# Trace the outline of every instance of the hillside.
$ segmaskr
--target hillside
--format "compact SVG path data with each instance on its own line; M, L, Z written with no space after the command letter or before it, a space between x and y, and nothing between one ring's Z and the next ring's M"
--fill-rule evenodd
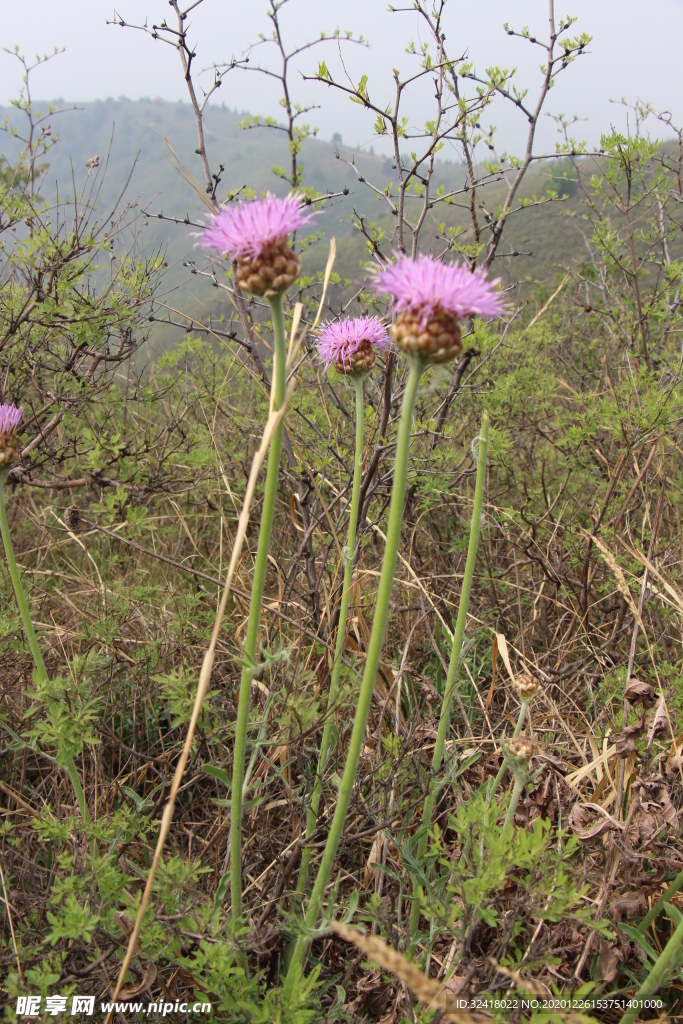
M193 258L200 269L210 262L193 248L192 228L157 219L159 213L201 221L204 210L194 191L171 164L166 137L181 162L201 181L194 119L189 105L152 100L110 100L86 104L53 116L54 130L60 141L52 150L42 192L51 199L57 184L61 195L85 187L89 175L85 162L96 155L100 157L101 186L96 201L97 212L105 214L118 198L124 181L130 176L124 199L151 216L140 221L137 245L146 250L165 248L168 264L165 302L198 316L219 312L223 304L212 285L191 274L183 264ZM342 160L336 160L333 143L313 138L306 143L301 157L305 182L319 190L339 193L348 188L348 194L327 203L315 226L328 237L334 233L338 243L337 272L354 282L362 277L361 261L366 257L363 240L350 222L355 210L390 233L392 215ZM552 281L561 267L585 254L582 236L571 216L577 207L571 196L567 203L542 206L511 217L501 251L519 250L526 255L497 262L497 271L510 283L517 281ZM271 171L274 164L286 165L289 158L285 135L263 128L244 130L237 126L246 115L223 107L211 107L206 117L206 144L211 165L225 165L219 196L244 186L258 191L269 188L282 192L283 184ZM364 177L383 188L392 178L391 160L340 146L341 157L355 162ZM425 242L434 241L439 221L468 227L467 205L446 207L437 205L425 230ZM461 164L439 163L436 184L451 190L463 185L467 177ZM549 167L545 164L529 173L523 195L542 193L549 183ZM502 196L503 184L493 184L486 192L488 206L495 206ZM325 257L314 249L303 263L308 270L323 265ZM0 151L11 160L16 144L10 136L0 139ZM0 116L17 124L16 110L0 110Z

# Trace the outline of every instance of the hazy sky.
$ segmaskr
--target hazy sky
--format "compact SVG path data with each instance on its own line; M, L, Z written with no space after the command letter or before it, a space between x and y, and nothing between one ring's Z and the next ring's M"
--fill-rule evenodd
M587 119L576 131L593 143L610 123L625 125L625 113L609 101L644 99L683 122L683 76L680 69L680 49L683 38L683 0L569 0L556 13L579 15L573 31L587 31L594 37L587 54L562 74L545 109ZM69 102L124 96L188 100L176 51L141 33L105 25L115 8L108 0L0 0L2 45L12 48L15 43L28 55L64 47L66 52L35 73L33 95L43 99L60 97ZM418 37L416 13L388 13L386 0L289 0L280 15L286 41L297 45L317 35L319 30L352 29L368 38L371 49L342 45L345 68L355 82L365 71L372 100L387 104L393 100L392 67L407 75L416 65L404 51L407 40ZM526 23L541 40L547 30L548 0L449 0L445 34L452 54L468 52L478 71L494 63L517 68L519 84L530 89L529 102L539 84L542 50L503 33L504 20L519 29ZM270 32L265 0L207 0L190 15L191 37L197 44L197 70L242 54L261 32ZM362 109L318 83L305 83L297 72L291 76L293 96L305 105L322 104L309 117L327 139L338 130L347 144L372 144L372 120ZM215 98L230 107L277 116L277 83L260 75L233 71ZM500 105L488 117L498 128L499 147L518 152L526 129L523 116ZM151 23L173 15L166 0L119 0L116 9L127 21ZM322 56L336 75L344 76L337 44L329 42L296 60L293 68L310 74ZM0 52L0 104L17 94L21 69L10 56ZM407 112L415 123L430 116L428 89L415 97ZM554 148L555 125L546 117L539 131L542 146ZM274 58L265 48L252 58L252 64Z

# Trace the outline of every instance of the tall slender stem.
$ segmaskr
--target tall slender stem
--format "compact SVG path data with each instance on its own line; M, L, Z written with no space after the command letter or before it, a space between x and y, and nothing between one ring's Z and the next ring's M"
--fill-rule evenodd
M431 827L434 808L439 787L436 777L441 767L450 720L453 692L457 681L469 600L475 565L480 532L485 483L490 419L488 412L483 412L477 460L477 470L474 499L467 556L453 641L444 695L441 708L437 737L432 757L432 776L423 811L422 822L425 828L418 844L418 859L422 863L426 853L428 834L427 829ZM415 898L411 907L410 922L411 935L415 934L418 928L420 912L420 900Z
M513 824L515 812L521 795L524 789L526 782L526 773L520 769L515 774L514 785L504 824L505 828Z
M296 984L310 939L310 933L316 924L321 900L330 877L352 794L356 772L359 760L387 623L390 598L395 570L403 515L408 458L415 401L424 363L419 357L413 357L403 399L396 451L391 501L387 527L385 551L371 633L367 649L365 667L343 775L339 787L337 803L308 907L304 920L304 931L299 935L288 970L286 988Z
M364 409L363 404L363 374L354 374L356 423L355 450L351 501L347 543L343 553L345 564L343 587L327 707L327 715L321 741L318 766L310 806L307 815L306 838L310 836L315 829L322 787L322 781L327 761L333 728L332 713L338 693L353 572L363 452ZM305 890L311 854L310 848L306 848L303 853L297 884L297 894Z
M230 859L232 918L233 928L242 924L241 836L244 769L253 670L251 666L255 657L271 532L276 501L283 430L282 419L273 434L269 452L262 513L254 572L245 645L245 662L241 676L235 737L231 801ZM286 344L281 293L270 299L272 313L275 348L271 400L272 407L277 411L284 401L286 378Z
M33 658L38 681L43 683L48 681L48 675L32 622L15 557L6 513L4 495L4 473L0 471L0 528L7 564L26 635ZM83 822L89 822L89 816L84 793L73 758L70 754L63 762L72 784Z
M677 926L669 941L653 966L650 972L631 1002L631 1006L622 1017L619 1024L631 1024L639 1017L642 1007L642 1001L656 992L663 982L670 964L676 952L683 942L683 918Z

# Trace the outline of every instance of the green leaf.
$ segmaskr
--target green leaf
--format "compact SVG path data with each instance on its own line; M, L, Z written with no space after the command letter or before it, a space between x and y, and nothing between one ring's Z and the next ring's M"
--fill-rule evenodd
M219 909L227 893L230 886L230 875L229 872L222 876L216 890L213 903L215 911Z
M209 763L202 764L202 769L206 774L215 778L222 782L229 790L231 781L225 768L217 767Z
M633 940L646 955L654 962L658 959L659 954L653 949L641 933L634 927L623 923L619 923L618 928Z
M664 910L674 924L674 927L678 927L683 920L683 915L676 906L670 903L664 903Z

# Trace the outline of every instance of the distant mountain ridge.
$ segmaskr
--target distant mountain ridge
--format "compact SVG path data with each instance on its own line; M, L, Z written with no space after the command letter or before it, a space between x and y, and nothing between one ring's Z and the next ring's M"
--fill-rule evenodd
M173 307L190 310L194 316L216 313L221 304L214 288L182 265L189 260L197 260L197 266L209 266L205 255L194 250L193 228L158 219L159 213L200 222L206 211L197 195L171 163L166 137L178 158L203 185L203 173L197 149L196 123L189 104L152 100L109 100L83 104L52 116L53 130L60 140L49 154L49 166L43 186L46 196L53 196L56 182L61 195L82 188L90 172L85 163L99 157L103 180L96 205L102 213L112 206L130 175L125 199L150 215L137 243L145 249L165 248L169 265L165 292L173 294ZM306 142L300 155L305 183L322 192L349 193L325 204L314 228L338 239L337 272L353 280L362 279L362 261L367 258L364 240L350 222L354 211L379 224L389 238L394 224L388 204L359 181L356 171L335 156L335 145L314 137ZM273 165L288 166L290 157L285 133L262 127L242 129L237 126L248 115L218 106L210 106L205 117L205 141L212 170L224 165L218 198L239 187L285 193L288 186L272 172ZM520 250L534 255L497 261L496 270L510 281L530 278L548 282L561 265L585 253L580 232L563 216L566 204L545 206L510 217L501 251ZM389 158L339 145L340 156L354 163L363 177L383 189L394 175ZM422 233L425 245L435 244L440 221L468 227L469 199L463 195L462 202L449 207L437 204ZM464 166L439 162L434 187L443 184L448 192L466 183ZM547 166L530 171L523 193L543 192L548 182ZM324 251L314 249L305 256L304 267L324 267L327 245L324 240ZM0 152L10 159L16 154L17 142L6 134L0 137ZM492 207L503 194L499 184L483 193ZM0 108L0 117L18 125L19 114L14 108ZM36 109L46 109L48 104L36 102Z

